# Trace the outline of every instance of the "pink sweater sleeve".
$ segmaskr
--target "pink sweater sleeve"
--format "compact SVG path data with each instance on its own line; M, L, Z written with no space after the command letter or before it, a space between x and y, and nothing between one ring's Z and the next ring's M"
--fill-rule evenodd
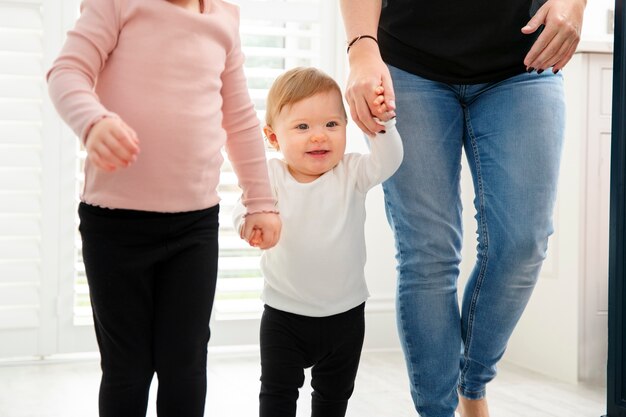
M226 150L231 161L243 192L242 202L247 209L247 213L266 212L277 212L276 203L271 191L267 169L265 152L258 118L249 94L243 68L244 58L238 37L233 49L228 56L225 69L222 75L223 121L223 127L227 133Z
M74 29L68 32L67 39L60 54L47 74L49 94L59 114L83 142L94 123L104 117L115 117L116 115L103 107L94 91L94 86L98 75L104 66L109 54L114 48L117 42L120 24L120 11L119 0L84 0L81 6L81 14Z

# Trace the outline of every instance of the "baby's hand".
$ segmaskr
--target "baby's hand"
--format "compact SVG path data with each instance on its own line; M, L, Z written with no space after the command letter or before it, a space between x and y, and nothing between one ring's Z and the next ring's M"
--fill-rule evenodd
M280 237L281 223L279 215L275 213L255 213L251 214L248 214L245 218L244 224L240 232L240 237L248 242L251 246L260 248L261 249L268 249L276 245Z
M395 112L392 110L390 110L385 102L384 93L384 88L381 86L377 86L375 90L376 97L373 102L373 106L370 107L373 109L372 114L375 117L383 121L387 121L395 117Z
M112 172L119 168L125 168L131 165L135 161L140 150L138 137L132 128L131 128L119 118L111 117L105 117L93 125L87 136L85 147L87 151L88 157L95 166L108 172Z

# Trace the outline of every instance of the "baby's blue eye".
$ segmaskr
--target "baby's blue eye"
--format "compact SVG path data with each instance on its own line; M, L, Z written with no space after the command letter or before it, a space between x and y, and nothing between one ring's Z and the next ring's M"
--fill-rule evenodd
M302 124L298 124L295 129L304 130L308 129L308 125L303 123Z
M326 123L326 127L335 127L339 126L338 122L334 121L333 121Z

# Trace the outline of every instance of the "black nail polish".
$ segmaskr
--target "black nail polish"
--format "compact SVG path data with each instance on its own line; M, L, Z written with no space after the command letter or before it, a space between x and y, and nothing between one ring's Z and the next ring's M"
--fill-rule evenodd
M527 68L527 72L530 73L534 71L536 69L532 67L528 67L530 68Z
M540 74L544 72L544 70L543 69L539 69L538 71L537 69L537 74Z
M561 69L556 69L558 70L553 70L553 73L556 75L560 70Z
M382 130L378 133L383 134L387 133L386 132L386 130Z

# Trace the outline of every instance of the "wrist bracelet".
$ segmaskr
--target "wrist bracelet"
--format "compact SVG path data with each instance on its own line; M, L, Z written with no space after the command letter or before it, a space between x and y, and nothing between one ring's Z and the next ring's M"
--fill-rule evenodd
M347 48L346 53L349 53L350 48L357 42L362 39L366 38L371 39L378 44L378 40L373 36L367 35L360 35L351 40L348 44Z

